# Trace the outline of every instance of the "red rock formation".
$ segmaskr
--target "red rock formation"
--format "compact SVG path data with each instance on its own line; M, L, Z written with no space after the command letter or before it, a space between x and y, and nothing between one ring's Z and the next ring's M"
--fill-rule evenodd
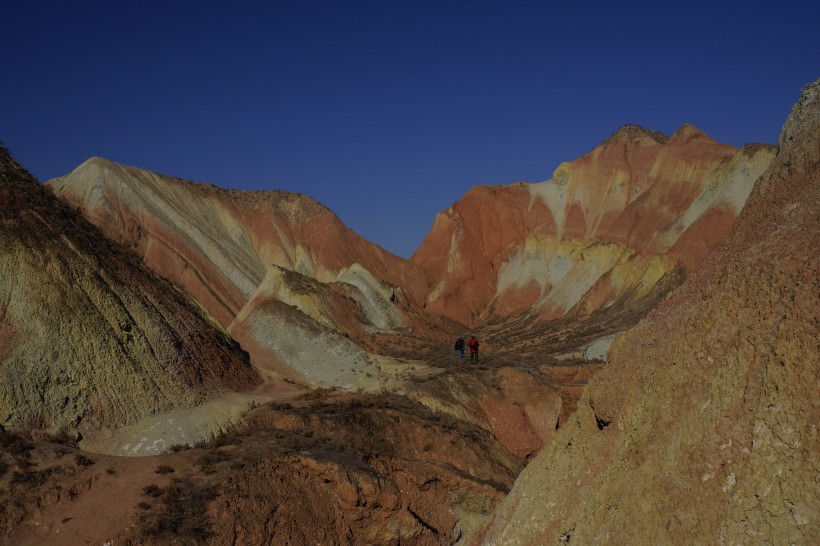
M290 312L277 303L291 304L328 331L327 341L336 334L356 338L374 332L393 333L410 329L437 339L448 332L439 317L474 325L530 315L543 324L573 311L579 320L614 306L646 310L678 279L677 269L693 270L727 231L758 174L765 168L774 152L761 146L738 150L715 142L691 126L684 126L670 138L635 126L625 126L585 156L559 166L551 180L542 183L473 188L464 198L440 216L411 261L401 260L354 234L331 212L310 198L290 193L230 191L158 175L94 157L68 175L49 183L61 197L79 208L109 236L133 246L151 268L188 291L252 351L255 363L288 376L288 365L302 369L297 375L319 377L303 363L289 362L295 352L278 340ZM307 292L295 294L279 276L269 279L272 267L318 281ZM357 354L343 368L368 359L355 350L337 349L346 342L340 338L311 359L330 353ZM315 329L300 319L303 334ZM388 300L397 293L397 306Z
M685 125L670 138L633 126L624 127L585 156L559 166L551 180L542 183L473 188L453 207L438 215L432 229L411 260L422 267L434 283L427 300L427 309L470 324L535 310L544 320L553 320L581 304L588 310L622 300L628 291L642 291L678 266L692 271L728 230L758 175L765 169L774 152L769 148L751 147L741 150L717 143L696 129ZM667 256L669 260L653 260L657 256Z
M816 425L820 422L820 348L817 325L820 320L820 230L820 80L806 87L782 130L779 153L761 178L728 236L688 280L637 326L616 339L607 364L588 385L575 416L521 474L482 542L488 544L595 544L815 544L820 533L820 483L816 478L820 446Z
M318 392L313 398L254 409L230 435L204 447L143 458L80 455L72 446L27 441L0 431L0 462L15 469L0 474L0 545L113 543L118 544L288 544L447 545L470 539L477 523L486 516L510 488L523 461L507 453L486 431L397 397Z
M382 282L387 289L397 289L402 297L414 301L423 299L427 282L420 269L366 241L346 227L330 210L306 196L280 191L230 191L160 175L93 157L69 174L48 183L60 197L81 210L111 238L133 246L151 268L182 287L200 301L226 327L233 321L263 281L268 267L275 265L326 282L333 282L342 270L358 264Z
M48 182L58 195L80 209L110 237L132 247L153 270L185 289L215 316L250 353L254 364L278 376L323 386L372 388L383 383L369 356L347 338L375 332L391 333L421 324L413 310L421 307L427 288L426 276L418 266L391 254L353 233L331 211L307 196L279 191L230 191L160 175L93 157L67 176Z

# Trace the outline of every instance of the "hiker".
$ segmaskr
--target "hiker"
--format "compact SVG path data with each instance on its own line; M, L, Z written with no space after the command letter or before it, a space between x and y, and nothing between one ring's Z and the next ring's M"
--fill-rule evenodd
M463 336L458 338L455 342L455 350L458 354L459 356L459 360L462 360L465 348L465 340Z
M479 362L479 353L478 355L479 347L479 343L475 336L471 336L471 339L469 343L469 347L471 352L470 359L471 362L476 361L474 362Z

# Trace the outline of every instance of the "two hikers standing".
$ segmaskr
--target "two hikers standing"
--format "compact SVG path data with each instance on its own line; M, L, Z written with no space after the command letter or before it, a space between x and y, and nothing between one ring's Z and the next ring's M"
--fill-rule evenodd
M473 361L478 362L479 360L478 352L479 348L479 343L475 336L471 336L471 340L467 345L470 349L470 361L473 362ZM460 361L463 357L465 347L465 337L461 337L456 340L455 345L455 351L458 353Z

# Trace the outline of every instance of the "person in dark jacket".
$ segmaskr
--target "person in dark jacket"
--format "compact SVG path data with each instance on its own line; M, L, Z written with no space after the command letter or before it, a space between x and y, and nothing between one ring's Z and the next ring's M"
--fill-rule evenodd
M471 362L475 361L476 363L479 362L479 343L475 336L471 336L471 339L469 343L470 353L471 351L470 360Z
M462 360L465 348L465 340L463 336L457 339L455 343L455 350L458 354L459 356L459 360Z

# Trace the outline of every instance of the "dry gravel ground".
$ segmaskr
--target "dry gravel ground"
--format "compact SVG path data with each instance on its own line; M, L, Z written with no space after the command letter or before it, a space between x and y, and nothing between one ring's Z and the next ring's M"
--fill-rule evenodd
M236 544L292 543L355 544L447 544L466 537L508 491L525 461L509 453L484 429L395 396L358 395L331 391L316 391L296 400L265 405L251 411L235 430L206 445L151 457L130 458L83 453L64 438L62 444L46 437L33 442L10 432L0 434L2 445L0 488L0 544L170 544Z

